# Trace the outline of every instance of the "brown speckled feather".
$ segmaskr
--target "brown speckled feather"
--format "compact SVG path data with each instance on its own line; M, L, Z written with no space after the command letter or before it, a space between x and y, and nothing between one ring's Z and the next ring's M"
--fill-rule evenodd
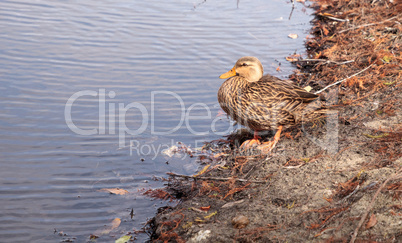
M277 129L281 125L288 127L292 126L299 122L302 118L307 118L312 116L317 109L320 109L321 105L317 95L308 92L289 81L285 81L270 75L265 75L259 80L254 82L250 82L246 79L240 76L234 76L228 79L223 83L218 92L218 100L222 108L231 118L239 123L256 131L273 129Z

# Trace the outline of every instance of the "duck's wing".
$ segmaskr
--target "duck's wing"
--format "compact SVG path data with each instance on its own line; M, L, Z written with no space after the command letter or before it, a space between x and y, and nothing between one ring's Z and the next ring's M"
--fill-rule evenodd
M263 95L265 90L269 90L269 96L274 97L282 98L299 99L304 103L308 103L317 99L319 96L315 94L311 93L300 87L291 81L287 80L282 80L276 77L269 75L264 75L258 83L259 88L264 92L259 92ZM263 98L265 97L260 97Z
M244 95L245 101L247 101L247 113L257 117L261 125L264 125L264 120L270 127L275 127L278 125L290 125L294 124L298 113L309 103L317 100L318 96L312 93L310 93L294 84L290 81L285 81L272 76L266 75L260 81L249 84L247 91Z

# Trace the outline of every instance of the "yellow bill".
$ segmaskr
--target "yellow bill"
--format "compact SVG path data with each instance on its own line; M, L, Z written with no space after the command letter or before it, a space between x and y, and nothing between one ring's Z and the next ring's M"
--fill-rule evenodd
M236 71L234 66L231 70L221 75L219 78L224 79L231 77L236 75Z

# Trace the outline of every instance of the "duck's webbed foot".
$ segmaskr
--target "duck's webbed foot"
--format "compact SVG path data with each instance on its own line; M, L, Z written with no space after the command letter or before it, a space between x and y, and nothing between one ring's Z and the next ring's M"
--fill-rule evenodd
M257 146L261 145L261 142L257 139L249 139L251 140L247 140L241 144L243 145L240 146L240 148L244 149L248 149L252 147L257 145Z
M259 136L258 135L258 131L254 131L254 138L250 140L246 140L245 142L241 143L243 144L239 147L243 149L248 149L254 146L258 146L261 145L261 142L258 140L262 138Z
M262 151L262 153L266 154L273 150L273 149L276 145L280 138L281 132L283 127L281 126L279 126L277 131L275 135L273 140L271 141L265 142L257 146L258 149Z

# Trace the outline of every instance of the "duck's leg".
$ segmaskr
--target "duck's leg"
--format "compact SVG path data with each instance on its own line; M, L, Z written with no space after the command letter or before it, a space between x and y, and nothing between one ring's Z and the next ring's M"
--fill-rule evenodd
M256 145L260 145L261 144L259 140L260 139L262 138L258 135L258 131L254 131L254 138L250 140L247 140L241 144L240 148L247 149L251 147L256 144Z
M280 138L281 132L283 128L282 124L281 126L279 126L277 131L275 135L273 140L271 141L265 142L259 145L258 148L259 149L264 153L269 153L275 146L279 140Z

